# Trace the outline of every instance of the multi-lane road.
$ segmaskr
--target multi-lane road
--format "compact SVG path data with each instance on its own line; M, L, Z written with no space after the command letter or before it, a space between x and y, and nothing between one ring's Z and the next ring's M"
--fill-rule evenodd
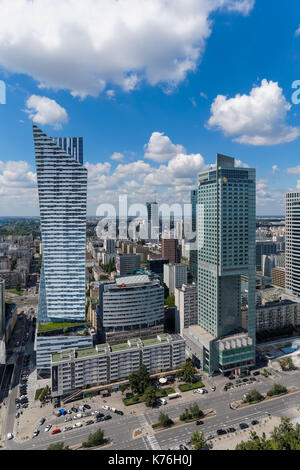
M242 398L243 394L249 390L255 388L261 392L267 392L277 381L285 386L300 385L300 373L278 374L268 379L260 378L258 382L225 393L220 387L216 392L210 392L206 395L194 395L190 401L178 399L159 409L145 409L144 415L137 415L129 413L134 410L134 406L129 408L124 417L113 414L111 420L61 433L53 436L41 429L39 436L22 444L14 440L6 442L6 448L11 449L21 449L25 450L46 449L52 442L65 442L66 445L73 446L86 440L89 434L99 428L103 429L106 437L110 439L111 444L107 448L111 450L165 450L173 448L186 441L197 428L206 435L215 434L217 429L232 426L237 429L240 422L250 423L254 419L261 420L269 414L282 417L289 408L300 408L300 393L296 393L238 410L233 410L228 406L231 402ZM178 417L190 403L198 402L199 407L204 410L212 409L217 412L214 417L204 420L204 425L198 427L193 423L173 427L154 433L150 425L158 421L159 412L164 411L173 419ZM133 432L137 429L143 429L143 437L133 439ZM53 424L61 422L58 427L62 428L69 423L63 423L63 418L53 418Z

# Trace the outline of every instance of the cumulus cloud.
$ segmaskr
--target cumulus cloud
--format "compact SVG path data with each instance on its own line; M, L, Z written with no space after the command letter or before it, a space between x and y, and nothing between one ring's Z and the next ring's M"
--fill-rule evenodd
M208 128L216 128L222 130L226 136L234 137L234 141L244 144L255 145L273 145L283 143L291 142L298 138L300 134L300 127L290 127L286 122L287 114L292 107L287 101L282 90L276 82L270 81L263 79L260 86L253 87L249 95L242 95L238 94L233 98L228 98L222 95L217 96L211 106L211 116L207 124Z
M120 161L124 159L124 155L122 153L116 152L112 154L110 158L113 160Z
M289 174L300 175L300 165L298 165L298 166L290 168L289 168L285 171Z
M247 164L242 162L241 160L237 159L235 161L235 165L236 167L245 168L249 168L249 165Z
M26 102L27 109L25 111L29 114L29 118L33 120L33 122L43 125L52 125L56 129L60 129L62 125L68 122L68 115L66 110L62 107L54 100L48 98L44 96L32 95Z
M185 153L185 148L181 145L174 145L171 141L169 137L164 135L164 133L160 132L153 132L148 143L144 146L145 154L145 158L150 159L157 162L165 162L170 160L176 156L181 153Z
M275 174L279 171L278 164L277 166L276 164L272 166L272 173Z
M108 84L117 85L128 91L132 90L143 80L153 86L159 84L167 84L167 90L184 80L189 72L194 71L202 58L207 40L211 33L212 27L211 15L218 10L248 15L253 7L254 0L89 0L33 0L0 0L0 66L14 73L23 73L29 75L39 82L40 86L58 89L69 89L74 96L84 97L88 95L96 96L106 88Z

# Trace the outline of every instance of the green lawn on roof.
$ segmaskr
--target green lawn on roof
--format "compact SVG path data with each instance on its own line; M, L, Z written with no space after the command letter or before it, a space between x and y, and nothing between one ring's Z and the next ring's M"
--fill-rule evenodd
M82 323L63 322L59 323L60 322L55 322L51 323L43 324L40 323L38 327L38 331L40 332L44 332L58 329L62 329L70 327L76 327L85 326L85 323L81 322Z

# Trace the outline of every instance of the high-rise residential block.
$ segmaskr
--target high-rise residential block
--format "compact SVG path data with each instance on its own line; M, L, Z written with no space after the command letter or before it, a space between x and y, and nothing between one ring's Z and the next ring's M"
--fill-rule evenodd
M176 288L180 288L182 285L187 283L187 266L183 264L164 264L164 282L168 288L169 289L169 293L170 295L174 295L175 291Z
M65 146L65 138L55 140L42 132L35 124L33 128L36 162L38 189L43 250L38 318L39 322L85 320L85 266L86 234L87 186L87 170L82 164L81 148L80 144L75 154L74 148L67 146L65 150L59 145Z
M253 365L255 358L255 276L256 261L255 252L255 231L256 227L255 204L256 175L254 169L235 167L233 158L217 154L217 165L209 170L199 174L197 204L198 215L197 220L198 274L198 327L191 326L183 332L189 353L199 364L202 368L210 373L217 372L227 373L236 369L246 369ZM248 279L248 327L245 331L242 326L241 309L241 275L246 275Z
M197 285L194 283L188 285L184 284L179 288L175 288L176 323L175 326L176 332L178 332L182 335L184 329L188 328L189 326L197 324L198 314L198 298Z
M287 293L297 296L300 296L300 191L294 191L286 193L286 246L285 259L286 277L285 281Z

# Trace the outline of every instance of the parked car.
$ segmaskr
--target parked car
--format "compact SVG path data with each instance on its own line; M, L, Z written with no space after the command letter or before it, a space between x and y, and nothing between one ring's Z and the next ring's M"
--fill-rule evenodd
M249 427L246 423L240 423L239 425L240 429L245 429Z
M260 373L259 371L255 371L253 374L253 376L257 376L261 374Z
M35 429L33 433L32 439L33 438L37 437L40 431L37 429Z
M228 433L232 433L236 432L236 429L232 427L228 428L227 431Z
M96 421L97 423L100 422L104 421L104 418L99 416L100 417L96 417Z
M52 431L51 432L52 436L53 435L60 433L62 431L58 428L57 428Z
M85 404L82 406L86 409L91 409L91 406L87 404Z
M95 423L94 422L93 420L89 420L85 423L86 427L87 425L91 425Z
M12 433L8 433L7 435L7 439L10 440L14 438L14 435Z
M50 424L49 424L45 427L44 431L47 432L51 429L52 425Z
M211 388L211 392L212 390L213 392L216 391L216 387L214 386L212 386Z
M253 420L252 422L251 420L251 425L255 425L259 424L259 421L257 420Z
M110 415L106 415L105 417L104 415L104 420L108 420L112 418L112 416Z
M73 428L77 428L82 427L82 423L80 422L78 422L74 424L73 427Z
M197 420L196 423L197 427L198 425L202 425L205 423L203 421L199 420Z
M68 416L70 417L66 417L64 420L64 422L68 422L72 421L72 417Z
M76 413L78 412L78 408L76 407L72 407L71 410Z
M67 426L63 428L63 432L69 431L73 429L71 426Z
M109 410L109 406L105 405L104 406L103 404L102 409L106 410Z
M182 444L179 445L179 450L188 450L186 446Z
M114 411L116 412L116 414L120 415L124 415L123 411L119 410Z
M227 431L223 429L218 429L217 432L218 435L222 435L227 434Z
M206 441L211 440L215 438L215 436L211 434L212 435L208 435L206 438Z
M42 417L39 424L42 425L43 425L46 420L43 416L43 419Z

